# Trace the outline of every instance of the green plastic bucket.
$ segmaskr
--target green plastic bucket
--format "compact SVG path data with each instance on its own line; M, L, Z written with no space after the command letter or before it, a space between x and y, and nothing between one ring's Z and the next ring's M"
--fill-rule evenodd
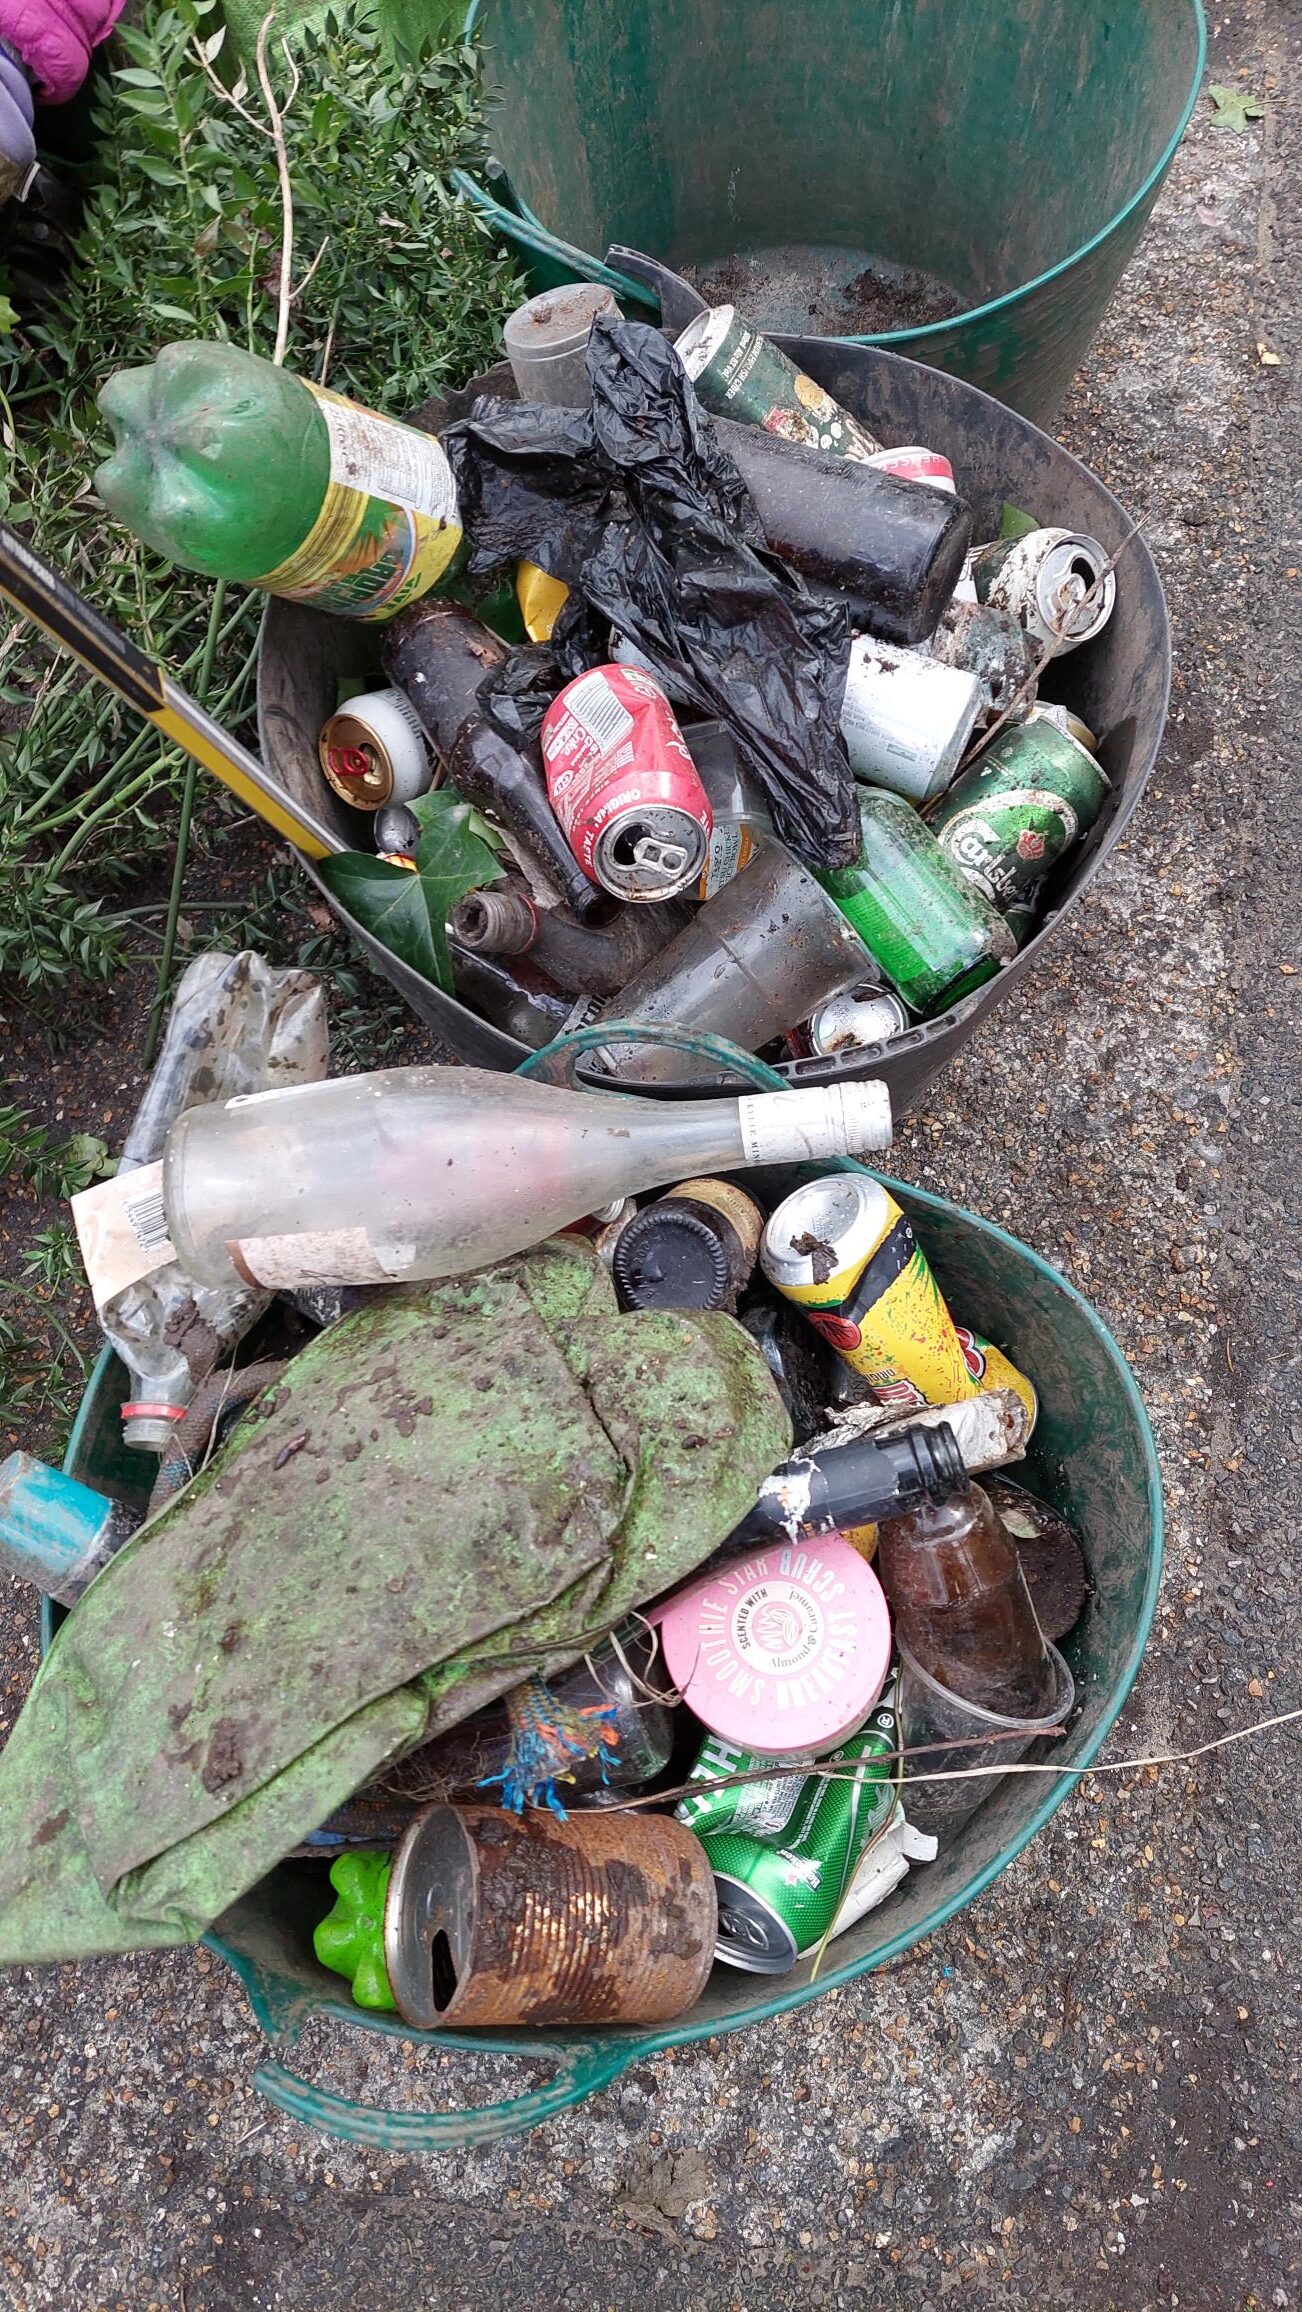
M716 1966L700 2003L676 2023L657 2029L425 2034L353 2006L313 1956L312 1929L333 1899L320 1865L285 1863L222 1917L205 1941L237 1974L272 2045L291 2043L312 2016L324 2014L367 2031L426 2044L543 2059L551 2068L546 2083L482 2108L455 2112L392 2111L356 2102L305 2082L274 2062L259 2068L254 2082L273 2102L311 2128L388 2151L444 2151L464 2148L531 2127L609 2084L631 2065L657 2051L729 2032L793 2009L883 1964L941 1928L990 1884L1052 1815L1075 1781L1064 1777L1011 1776L933 1865L915 1868L889 1901L831 1944L816 1982L807 1962L777 1982ZM886 1181L913 1218L949 1302L962 1319L1005 1348L1036 1381L1042 1407L1024 1479L1074 1520L1084 1541L1093 1586L1085 1614L1063 1647L1077 1680L1078 1708L1067 1736L1052 1748L1055 1761L1079 1768L1093 1759L1125 1699L1141 1661L1155 1607L1162 1555L1162 1493L1149 1424L1128 1366L1098 1315L1062 1276L1003 1230L921 1190ZM126 1371L106 1349L92 1375L64 1461L68 1473L119 1497L138 1498L140 1456L123 1448L118 1410L128 1388ZM42 1633L47 1641L54 1619L47 1603Z
M647 293L599 261L612 244L628 244L681 269L796 248L846 252L846 285L873 259L923 269L955 293L962 309L940 323L866 333L840 283L815 317L789 309L802 284L781 259L766 266L772 310L739 297L752 321L773 331L879 343L972 381L1042 424L1050 421L1135 247L1192 110L1206 59L1201 0L892 0L799 0L472 0L468 20L481 34L494 166L483 184L461 175L458 185L521 253L538 290L575 276L609 279L635 312Z

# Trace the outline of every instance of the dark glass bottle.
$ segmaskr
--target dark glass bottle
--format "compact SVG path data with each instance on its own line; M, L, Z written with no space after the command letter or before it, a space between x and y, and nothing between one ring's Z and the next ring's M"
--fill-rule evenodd
M539 748L527 750L504 737L483 714L477 697L481 683L509 656L508 646L462 604L440 598L415 604L392 621L382 653L386 672L411 701L444 766L448 784L467 801L490 814L536 858L564 901L582 918L605 906L605 897L579 865L550 805Z
M876 1567L892 1609L898 1642L924 1670L951 1692L982 1709L1007 1717L1034 1718L1052 1709L1057 1686L1054 1664L1037 1620L1017 1549L981 1487L969 1483L938 1501L925 1501L906 1515L880 1520Z

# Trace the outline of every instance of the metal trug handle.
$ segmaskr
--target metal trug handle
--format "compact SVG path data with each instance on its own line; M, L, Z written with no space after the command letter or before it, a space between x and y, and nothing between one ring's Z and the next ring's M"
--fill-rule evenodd
M477 2109L444 2113L396 2111L363 2104L314 2086L274 2062L262 2065L254 2075L254 2086L282 2111L320 2133L388 2152L448 2152L470 2149L505 2136L525 2132L607 2086L646 2051L646 2042L622 2040L581 2043L568 2052L552 2079L536 2090Z

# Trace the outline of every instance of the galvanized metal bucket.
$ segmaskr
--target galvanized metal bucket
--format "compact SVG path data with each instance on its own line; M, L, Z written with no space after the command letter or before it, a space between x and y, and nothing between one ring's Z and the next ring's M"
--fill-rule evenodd
M323 1867L285 1863L221 1918L205 1941L238 1975L273 2047L289 2046L314 2014L423 2045L521 2056L551 2067L545 2082L480 2108L456 2112L395 2111L364 2105L311 2084L272 2061L257 2071L255 2084L281 2108L314 2129L389 2151L459 2150L531 2127L611 2083L630 2066L664 2048L687 2045L796 2008L892 1960L939 1929L981 1893L1041 1829L1076 1782L1069 1771L1058 1777L1010 1777L933 1865L916 1868L892 1898L830 1945L816 1981L807 1961L776 1982L715 1966L701 2001L678 2021L657 2028L415 2033L394 2018L356 2009L314 1955L311 1932L332 1901ZM1073 1520L1083 1540L1093 1586L1084 1615L1063 1646L1077 1684L1078 1714L1053 1752L1054 1762L1077 1770L1093 1759L1126 1698L1142 1657L1155 1609L1162 1554L1162 1492L1149 1424L1126 1361L1098 1315L1061 1275L1001 1229L923 1191L887 1181L917 1226L944 1293L963 1318L1005 1349L1036 1382L1042 1407L1024 1481ZM145 1456L123 1449L118 1409L127 1389L126 1371L106 1349L87 1389L63 1465L71 1475L121 1498L138 1498ZM55 1618L47 1604L44 1626L47 1641Z
M889 1084L897 1113L903 1111L971 1037L981 1019L1033 968L1046 942L1100 870L1139 802L1163 734L1171 679L1170 635L1162 587L1151 556L1124 509L1096 475L1026 420L963 382L874 348L805 339L785 339L785 350L889 444L920 443L945 450L954 465L960 490L974 506L978 538L996 533L1004 501L1096 538L1110 554L1120 548L1114 615L1098 638L1068 655L1045 684L1045 695L1062 695L1101 738L1100 759L1111 783L1110 801L1062 876L1036 935L1008 968L952 1010L909 1031L868 1063L854 1053L793 1063L782 1071L794 1083L828 1083L879 1073ZM350 845L368 847L367 822L326 789L317 761L317 731L336 706L339 678L377 675L379 630L272 599L265 616L258 686L259 730L264 767L289 795L307 801ZM376 943L330 898L333 909L412 1008L461 1058L478 1065L512 1069L526 1056L526 1046L432 986ZM505 366L424 414L433 422L463 413L478 390L514 391ZM556 1031L554 1019L533 1037L540 1045Z

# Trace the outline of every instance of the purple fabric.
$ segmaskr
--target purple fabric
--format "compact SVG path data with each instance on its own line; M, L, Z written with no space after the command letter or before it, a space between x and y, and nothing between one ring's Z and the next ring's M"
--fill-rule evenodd
M60 104L73 97L84 80L93 47L105 38L121 12L125 0L0 0L0 40L9 44L20 58L43 101Z
M35 145L32 127L34 110L31 88L21 65L9 52L0 46L0 163L8 164L8 172L16 172L19 179L24 178L35 160Z

